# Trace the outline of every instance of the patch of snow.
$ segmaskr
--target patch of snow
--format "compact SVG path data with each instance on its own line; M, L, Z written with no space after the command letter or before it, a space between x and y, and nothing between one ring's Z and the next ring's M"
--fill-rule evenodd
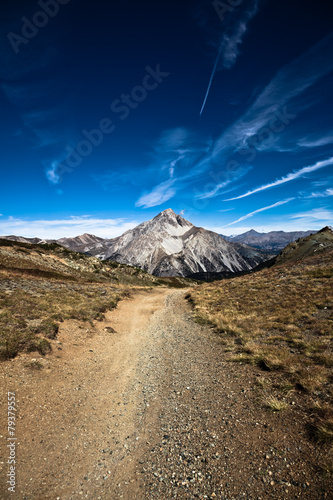
M182 240L174 238L163 238L162 242L162 246L167 255L171 255L175 253L178 253L183 250L183 244Z
M162 225L164 226L164 228L167 232L169 234L173 236L181 236L187 232L193 226L191 225L187 225L183 226L179 225L175 226L171 224L167 223Z

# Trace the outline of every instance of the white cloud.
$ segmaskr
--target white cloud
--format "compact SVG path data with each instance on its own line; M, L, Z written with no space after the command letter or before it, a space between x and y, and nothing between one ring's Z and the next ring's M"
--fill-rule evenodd
M204 99L200 112L200 116L201 116L205 107L215 74L218 69L219 64L228 69L232 68L236 62L240 52L240 46L247 31L247 25L256 14L258 9L259 0L254 0L252 6L247 10L243 7L241 11L241 17L237 19L235 23L229 23L229 26L225 32L219 45L218 51L210 78Z
M165 202L174 197L177 191L176 184L183 183L185 184L198 176L203 171L198 171L196 166L200 158L207 152L210 145L209 140L197 138L195 135L184 128L176 128L164 132L153 148L153 162L150 169L154 177L164 177L168 172L168 179L158 183L150 192L146 192L140 197L136 203L137 207L147 208L160 205Z
M284 126L288 125L292 118L288 119L288 112L286 111L287 117L279 121L279 115L290 101L304 92L333 70L333 59L331 55L333 48L333 34L330 34L301 56L282 68L260 94L250 108L226 131L216 140L212 153L213 158L231 148L237 150L248 147L251 140L259 131L265 127L276 129L279 135ZM293 108L293 113L307 107L309 103L301 103ZM260 148L264 149L265 145L262 141ZM267 149L271 148L269 143Z
M330 181L330 179L326 179L316 180L311 183L311 185L317 188L317 187L321 187L326 186L332 181L333 181L333 177L332 176Z
M249 196L258 192L278 186L283 184L297 179L305 175L327 166L333 165L333 157L326 160L320 161L313 165L305 167L297 171L290 173L283 177L273 182L259 187L249 191L237 197L231 198L224 201L230 201L240 199Z
M252 6L247 10L241 9L242 17L224 34L221 45L221 53L222 63L225 68L230 69L235 63L240 53L240 46L243 42L243 39L247 31L247 26L253 17L257 14L259 1L255 0Z
M172 187L174 184L176 179L172 179L172 178L154 187L152 191L141 196L137 202L136 201L136 206L139 207L148 208L160 205L174 197L176 193L176 189Z
M295 144L287 145L281 144L282 133L297 115L296 114L311 106L314 101L305 99L301 100L299 96L314 85L322 78L333 70L333 59L331 55L333 48L333 32L305 53L281 69L264 89L244 114L227 129L213 142L209 150L197 163L195 168L188 174L194 176L205 171L220 162L225 163L225 159L236 152L242 155L247 162L252 162L257 151L277 151L282 152L295 150ZM220 187L213 191L213 196L218 195L219 189L223 189L224 185L222 182ZM301 147L296 144L296 148Z
M51 183L56 185L57 184L60 182L60 178L57 172L59 164L59 162L55 161L53 161L50 166L49 166L45 169L45 173L47 178Z
M207 184L207 188L204 192L197 195L197 199L207 199L215 197L219 195L221 190L229 185L234 182L240 179L248 173L253 167L240 165L235 169L231 169L228 171L227 167L223 176L226 180L222 182L217 182L212 188L212 184ZM231 190L223 192L228 192ZM231 189L232 192L234 189Z
M0 235L13 235L27 237L38 237L42 239L58 239L62 237L72 237L86 233L93 234L105 238L112 238L121 235L126 231L135 227L139 223L136 221L127 221L123 219L104 219L87 216L77 217L73 216L67 219L47 220L29 220L11 217L0 221Z
M308 137L310 138L304 138L300 140L299 140L297 144L301 147L310 148L314 148L324 146L333 143L333 133L330 133L330 134L323 137L314 138Z
M244 166L245 160L248 164L250 159L242 154L253 151L253 140L266 127L272 131L273 136L272 140L259 142L257 150L264 151L269 150L288 151L293 149L280 144L279 138L282 131L295 117L295 112L300 112L309 106L309 102L299 100L295 103L296 98L314 85L322 78L333 70L333 59L331 55L333 48L333 34L330 34L306 52L281 69L259 95L245 113L215 140L205 138L200 140L186 129L181 127L166 131L154 149L154 161L150 171L160 173L167 170L174 178L176 183L168 184L169 180L158 181L150 193L146 193L137 201L137 206L155 206L173 197L180 183L184 186L195 180L201 180L209 169L214 172L222 170L220 165L226 165L226 159L236 152L242 153L238 175L217 181L213 187L198 196L205 198L216 197L226 185L236 181L250 169L249 165ZM285 183L311 172L302 169L268 185L258 188L259 191ZM292 114L289 110L289 103L293 103ZM242 196L248 196L258 190L254 190ZM177 167L171 163L178 160ZM230 61L234 52L230 51ZM227 165L225 169L227 174Z
M177 128L170 129L163 132L154 150L159 154L163 152L177 151L177 149L182 147L188 141L190 136L189 132L186 128L182 127L175 127Z
M321 226L332 225L333 221L333 211L325 208L316 208L306 212L301 212L290 216L291 219L297 219L299 223L306 224L313 224L314 222L318 225L319 222Z
M312 195L309 196L304 197L306 198L322 198L326 197L333 196L333 190L332 188L328 188L323 192L316 192L310 194Z
M228 227L232 225L236 224L253 216L264 211L286 204L295 199L296 198L288 198L290 199L283 200L269 206L264 207L256 210L241 217L235 221L231 222L223 227Z

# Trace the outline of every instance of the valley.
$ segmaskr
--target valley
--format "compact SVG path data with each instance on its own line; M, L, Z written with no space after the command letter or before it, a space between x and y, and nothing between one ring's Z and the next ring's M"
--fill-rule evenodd
M31 243L0 239L0 258L1 456L7 457L6 397L9 392L15 394L17 411L16 420L17 480L15 497L30 500L92 498L133 499L204 498L239 499L300 498L308 500L330 498L332 471L332 281L333 233L329 227L316 234L293 242L263 267L229 279L205 283L178 276L166 277L153 276L139 268L71 251L55 243ZM1 498L14 498L6 488L7 461L3 460L0 470Z

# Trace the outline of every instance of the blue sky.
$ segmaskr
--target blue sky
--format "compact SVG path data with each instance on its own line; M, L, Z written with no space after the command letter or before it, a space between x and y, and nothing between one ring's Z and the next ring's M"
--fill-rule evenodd
M226 234L237 234L253 228L259 231L318 229L333 222L333 32L332 28L333 6L325 0L280 2L276 0L170 1L166 4L151 1L137 2L130 0L119 2L76 0L3 0L0 7L0 48L2 64L0 70L0 162L1 168L0 233L55 238L88 232L105 237L114 237L169 207L195 224Z

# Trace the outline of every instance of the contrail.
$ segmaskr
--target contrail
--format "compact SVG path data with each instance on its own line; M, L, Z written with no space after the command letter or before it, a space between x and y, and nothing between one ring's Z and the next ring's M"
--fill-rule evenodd
M222 49L222 44L221 44L217 55L215 63L213 69L208 86L207 90L202 107L200 113L200 118L201 116L203 111L205 107L206 103L211 87L213 79L214 78L218 63L218 61L219 61Z

